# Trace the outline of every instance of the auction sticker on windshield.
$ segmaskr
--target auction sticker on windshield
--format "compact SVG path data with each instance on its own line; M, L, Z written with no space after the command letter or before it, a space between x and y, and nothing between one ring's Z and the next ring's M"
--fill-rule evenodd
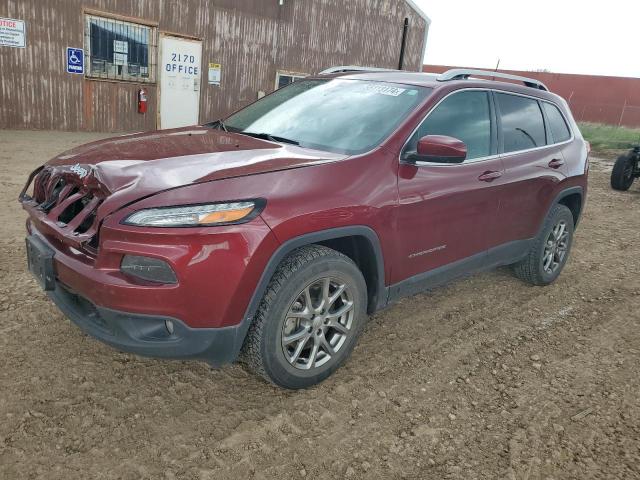
M407 90L402 88L385 85L366 84L365 88L369 91L373 91L372 92L384 95L392 96L397 97Z

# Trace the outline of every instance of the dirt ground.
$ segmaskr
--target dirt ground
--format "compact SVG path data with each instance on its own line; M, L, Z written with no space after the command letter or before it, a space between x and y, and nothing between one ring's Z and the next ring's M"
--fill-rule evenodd
M235 364L216 371L201 363L161 361L119 353L86 336L61 315L26 272L24 248L24 215L15 200L30 170L63 149L100 137L94 134L45 133L0 131L0 276L0 478L91 479L259 479L282 478L535 479L640 478L640 184L623 194L609 189L610 160L592 160L589 201L567 268L553 287L529 287L513 277L507 268L458 281L433 293L415 296L373 317L350 361L324 384L306 391L288 392L266 384Z

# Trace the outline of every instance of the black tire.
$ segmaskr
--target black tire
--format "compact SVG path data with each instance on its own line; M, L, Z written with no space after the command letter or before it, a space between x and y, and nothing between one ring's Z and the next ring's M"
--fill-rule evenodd
M514 265L513 268L516 276L522 280L533 285L541 286L550 284L555 281L563 269L569 257L573 240L574 226L574 221L572 213L566 206L558 204L553 206L546 218L539 234L536 238L527 255L524 259ZM555 228L562 223L564 222L566 233L566 250L561 260L555 263L556 257L556 253L551 253L551 261L550 270L545 268L545 263L548 257L544 255L548 250L548 242Z
M311 245L296 249L282 261L270 282L246 337L241 354L240 359L248 368L268 381L287 389L298 389L310 387L326 379L348 358L364 328L366 323L367 287L362 273L350 258L332 249L323 246ZM308 371L295 367L286 356L284 342L285 322L291 321L290 308L297 304L304 290L325 278L337 279L348 286L350 302L353 302L353 312L350 317L350 329L339 349L322 366L312 366ZM316 340L310 332L310 343ZM309 326L309 330L317 328Z
M618 157L614 165L611 176L611 185L614 190L625 191L629 189L634 181L634 177L633 173L636 160L634 155L623 155Z

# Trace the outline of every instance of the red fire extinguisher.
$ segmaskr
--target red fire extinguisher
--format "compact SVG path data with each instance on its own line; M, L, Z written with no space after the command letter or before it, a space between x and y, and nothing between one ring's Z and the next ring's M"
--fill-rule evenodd
M138 90L138 113L143 114L147 113L147 94L146 89L142 88Z

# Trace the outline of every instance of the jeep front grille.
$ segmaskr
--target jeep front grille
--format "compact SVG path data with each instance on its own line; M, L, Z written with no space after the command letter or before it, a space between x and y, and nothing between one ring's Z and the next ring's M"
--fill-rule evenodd
M68 238L72 238L95 249L98 226L97 221L97 210L103 200L103 196L99 190L92 189L82 183L77 177L66 172L58 172L54 169L44 167L35 177L33 181L33 196L22 195L21 199L25 207L32 207L44 216L43 220L50 226L54 227L57 232Z

